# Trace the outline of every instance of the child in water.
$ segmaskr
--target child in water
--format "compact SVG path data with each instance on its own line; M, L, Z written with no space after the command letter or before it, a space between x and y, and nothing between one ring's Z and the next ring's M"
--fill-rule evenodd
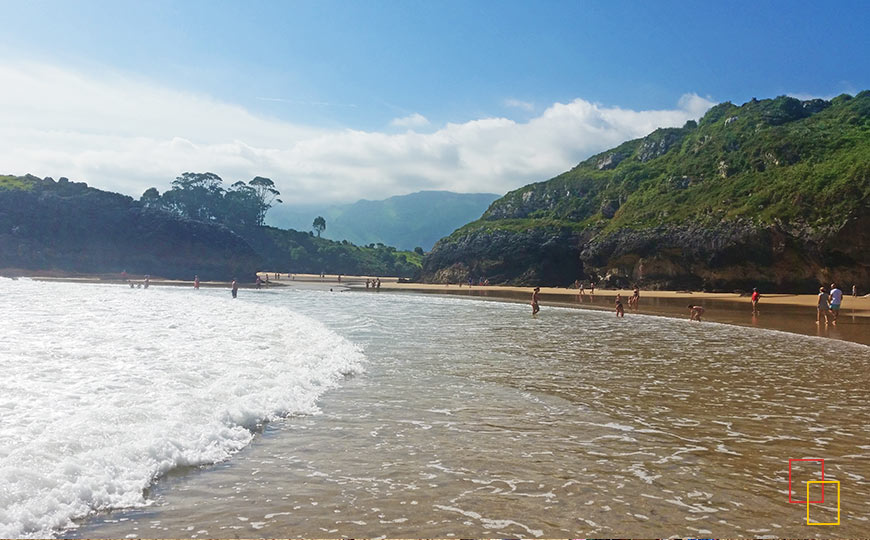
M705 311L705 307L689 304L687 309L690 309L690 320L696 320L701 323L701 317Z
M616 297L615 304L616 317L624 317L624 307L622 303L622 301L621 294L618 293Z

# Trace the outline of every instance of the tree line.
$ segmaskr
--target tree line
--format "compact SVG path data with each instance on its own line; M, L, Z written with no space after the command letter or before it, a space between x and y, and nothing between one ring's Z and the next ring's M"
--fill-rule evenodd
M139 200L145 207L165 210L194 220L220 223L232 228L241 228L264 225L266 214L275 202L281 203L280 193L271 179L257 176L248 182L237 181L227 189L222 187L223 180L216 174L210 172L202 173L185 172L173 181L170 189L161 195L157 189L152 187L145 191Z

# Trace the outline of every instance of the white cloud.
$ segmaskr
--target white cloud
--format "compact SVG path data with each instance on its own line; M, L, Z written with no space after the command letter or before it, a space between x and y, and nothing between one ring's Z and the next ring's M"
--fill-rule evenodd
M414 113L408 116L400 118L396 118L391 121L390 125L397 127L413 128L418 127L423 127L429 125L429 120L419 113Z
M696 119L714 103L694 94L684 95L675 109L640 111L605 106L578 99L568 103L556 103L526 123L503 118L482 118L444 126L431 133L406 132L397 134L352 130L322 130L256 116L240 107L117 75L90 77L54 67L0 64L0 174L37 174L88 182L91 186L137 196L152 185L162 191L183 171L210 171L221 175L227 185L259 175L273 178L287 203L349 202L362 198L375 199L427 189L503 193L526 184L547 179L570 168L586 157L632 138L641 137L659 127L682 125L687 119ZM407 127L427 121L421 114L415 114L400 120Z
M504 100L504 105L508 107L521 109L529 112L533 111L535 107L533 103L511 98L509 98Z

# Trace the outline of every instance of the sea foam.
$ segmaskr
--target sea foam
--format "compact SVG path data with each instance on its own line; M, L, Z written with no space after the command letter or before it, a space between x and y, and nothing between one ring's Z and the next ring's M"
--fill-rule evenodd
M264 422L292 414L316 414L318 397L345 377L362 371L364 356L359 348L314 320L283 307L245 301L246 290L234 301L228 291L163 288L131 289L122 286L62 284L0 279L0 318L3 336L0 342L0 538L51 536L74 524L74 520L95 511L148 504L143 492L161 475L175 468L223 461L249 443L256 428Z

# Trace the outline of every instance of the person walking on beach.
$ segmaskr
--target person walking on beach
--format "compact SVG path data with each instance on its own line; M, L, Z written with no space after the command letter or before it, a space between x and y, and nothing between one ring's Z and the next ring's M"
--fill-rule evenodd
M621 294L618 293L615 300L615 305L616 317L624 317L624 307L623 307Z
M857 289L857 285L855 284L853 284L852 289L852 295L853 297L857 297L858 296Z
M236 279L232 280L231 288L232 298L237 298L238 288L238 284Z
M757 288L753 288L753 292L751 297L752 311L753 315L758 313L758 309L757 307L760 296L760 293L758 293Z
M594 296L595 284L594 282L590 281L590 294Z
M701 323L701 317L705 311L705 308L697 305L689 304L688 307L690 311L690 320L696 320Z
M833 320L832 323L836 325L843 296L843 292L837 287L836 283L832 283L831 288L829 302L830 300L830 311L831 311Z
M200 281L198 275L195 275L194 284L194 289L197 290L200 288Z
M822 315L824 315L825 321L828 325L828 311L830 307L828 300L828 296L823 286L819 288L819 291L817 305L817 324L820 324Z
M533 291L531 302L532 310L533 315L537 314L540 310L539 304L540 292L540 287L535 287Z

